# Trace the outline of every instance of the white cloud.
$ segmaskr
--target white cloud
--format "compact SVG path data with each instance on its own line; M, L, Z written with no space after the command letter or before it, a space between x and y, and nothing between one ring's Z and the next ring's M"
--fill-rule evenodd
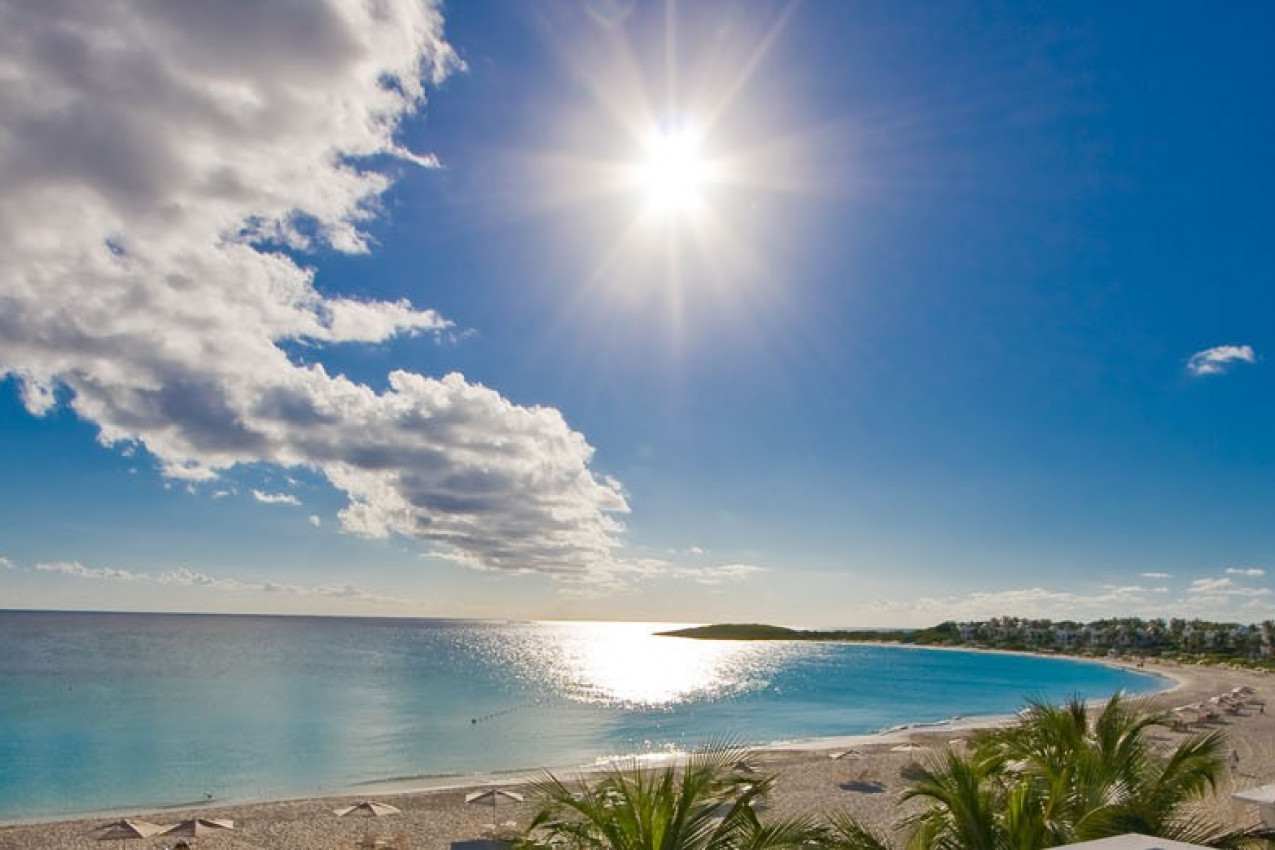
M299 498L292 494L280 493L268 493L257 489L253 489L252 494L253 498L260 503L271 504L278 504L298 506L301 504Z
M1225 578L1207 579L1203 578L1192 581L1191 585L1188 589L1188 593L1194 593L1205 592L1212 593L1226 591L1234 587L1234 582L1230 579Z
M1160 579L1165 579L1173 577L1170 574L1161 572L1144 572L1139 574L1143 578Z
M409 600L376 594L350 584L310 586L269 581L252 582L231 578L214 577L182 567L156 574L133 572L121 569L88 567L76 562L38 564L35 570L86 579L141 583L189 588L199 588L223 592L269 593L305 597L320 597L378 603L399 604Z
M152 576L147 575L147 580L152 580L160 584L188 587L203 587L226 591L239 591L252 588L252 585L233 579L216 578L190 570L184 566L179 568Z
M0 556L0 569L13 569L13 562L9 559L3 556Z
M39 563L34 568L40 572L54 573L85 579L133 582L149 580L146 575L125 570L106 567L100 568L88 567L78 562Z
M673 577L689 579L701 584L714 585L729 581L740 581L760 573L767 572L766 568L755 565L739 563L730 564L695 566L686 566L673 569L670 573Z
M444 40L437 6L408 0L236 4L232 13L217 5L97 0L79 4L34 3L0 8L0 315L0 377L13 376L29 412L40 416L64 399L80 418L97 426L102 444L144 447L170 478L204 482L246 463L308 469L323 476L349 498L339 517L345 529L370 536L412 536L441 556L484 568L585 576L610 569L628 507L619 483L591 471L593 450L554 408L520 406L456 373L437 378L394 370L383 391L290 359L285 346L383 341L397 334L450 332L451 322L405 301L366 301L319 292L310 270L270 245L367 251L361 230L392 180L372 165L392 157L430 166L431 158L407 154L395 137L400 120L424 102L424 80L439 81L460 63Z
M1236 363L1247 363L1251 364L1256 362L1256 353L1250 345L1221 345L1197 352L1188 359L1186 367L1189 373L1196 376L1216 375L1224 372Z
M1262 568L1228 568L1224 571L1230 575L1234 575L1250 577L1260 577L1266 574Z
M321 518L317 515L312 514L308 518L308 522L313 526L317 528L322 526L322 522Z
M1083 592L1037 587L972 592L965 595L885 600L881 599L846 610L847 621L893 625L930 625L945 620L977 620L1006 615L1056 620L1069 619L1084 621L1116 616L1165 617L1182 616L1224 620L1246 618L1253 607L1249 601L1262 601L1272 592L1265 588L1239 588L1227 578L1195 580L1185 597L1172 597L1168 588L1160 586L1145 587L1137 585L1099 587L1089 592Z
M1201 578L1193 581L1187 591L1188 593L1222 597L1226 596L1245 597L1267 596L1272 592L1270 588L1255 588L1238 585L1229 578Z

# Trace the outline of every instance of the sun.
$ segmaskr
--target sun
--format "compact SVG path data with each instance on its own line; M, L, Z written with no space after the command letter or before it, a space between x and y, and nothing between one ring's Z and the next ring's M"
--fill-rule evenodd
M703 189L708 177L708 164L703 154L701 135L686 127L653 131L646 141L643 159L637 170L637 181L651 208L664 213L681 214L695 210L701 203Z

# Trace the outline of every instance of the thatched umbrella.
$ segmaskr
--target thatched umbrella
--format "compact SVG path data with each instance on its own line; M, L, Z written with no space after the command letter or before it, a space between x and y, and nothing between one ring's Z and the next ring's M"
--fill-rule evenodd
M524 797L522 794L502 788L492 788L486 791L474 792L466 795L465 803L482 803L491 802L494 809L497 804L498 799L502 797L517 802L524 802Z
M184 821L164 831L164 835L171 835L197 837L234 829L234 821L229 819L215 819L197 818Z
M850 759L858 759L863 758L863 753L857 750L840 751L836 751L828 753L829 758L833 760Z
M892 752L910 753L914 754L920 752L928 751L929 748L915 743L904 743L891 748Z
M465 802L472 804L481 804L490 802L493 810L493 823L491 827L495 828L496 810L498 802L502 797L515 802L523 802L524 796L519 793L501 788L492 788L484 791L473 792L466 795Z
M99 840L125 840L135 838L146 838L163 832L169 828L146 821L126 818L103 827L104 833L99 836Z
M373 801L363 801L353 805L333 810L333 813L339 817L343 817L350 814L358 814L376 817L398 814L402 811L395 806Z

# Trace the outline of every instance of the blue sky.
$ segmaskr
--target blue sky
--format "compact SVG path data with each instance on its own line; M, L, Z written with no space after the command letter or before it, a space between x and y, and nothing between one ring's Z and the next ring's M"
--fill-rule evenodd
M914 625L1002 614L1088 618L1121 614L1267 619L1275 586L1275 382L1270 362L1275 273L1275 62L1267 43L1274 13L1263 5L896 3L387 3L378 15L362 4L262 3L177 8L122 1L63 8L44 4L0 10L0 183L0 606L482 617L764 621L816 625Z

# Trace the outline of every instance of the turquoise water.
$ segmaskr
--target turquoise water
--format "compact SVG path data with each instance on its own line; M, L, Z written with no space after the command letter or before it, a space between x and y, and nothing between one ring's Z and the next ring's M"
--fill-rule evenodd
M316 794L384 780L526 768L578 766L616 755L680 750L725 739L751 744L872 732L901 724L1016 711L1026 698L1104 697L1118 690L1149 691L1164 686L1154 677L1063 659L832 644L714 642L654 637L666 624L598 623L532 623L229 616L0 612L0 820L109 810L143 809L212 799L226 801Z

